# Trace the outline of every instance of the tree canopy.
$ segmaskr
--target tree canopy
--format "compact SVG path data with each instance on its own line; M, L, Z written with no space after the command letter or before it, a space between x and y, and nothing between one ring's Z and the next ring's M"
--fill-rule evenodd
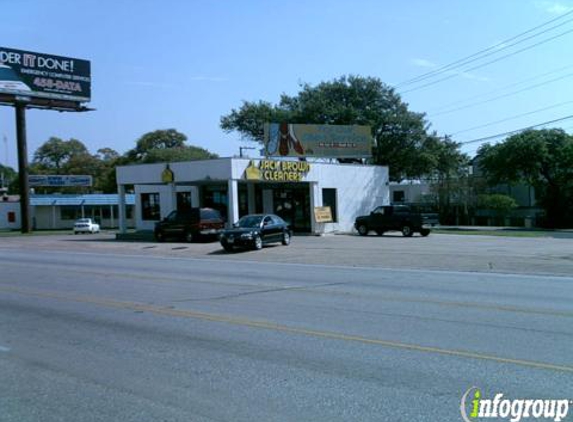
M55 137L51 137L35 151L33 160L30 167L30 174L92 175L94 181L93 191L112 193L117 192L117 186L115 178L115 168L119 165L126 165L138 163L189 161L217 158L217 155L203 148L185 144L187 137L174 129L151 131L141 136L136 142L136 146L122 155L110 147L103 147L97 150L96 154L92 155L83 143L76 139L64 140ZM63 188L41 188L46 192L61 191ZM65 188L64 191L75 191L77 188Z
M89 154L87 149L81 141L72 138L66 141L56 137L52 137L37 149L34 154L33 163L47 169L52 169L58 171L74 156Z
M503 142L495 145L485 144L478 150L479 164L490 183L515 183L524 182L534 186L540 205L546 210L547 218L547 225L554 227L570 226L573 222L573 138L561 129L543 129L541 130L528 130L508 138Z
M437 151L450 150L449 155L459 154L458 145L451 142L438 149L441 139L434 133L428 134L429 125L425 119L424 113L411 112L392 87L385 84L378 78L354 76L344 76L328 82L323 82L315 86L303 83L299 93L294 96L282 95L277 105L263 101L244 101L240 108L232 109L230 113L221 118L221 128L227 132L238 131L244 139L264 143L264 123L276 122L343 125L367 125L371 127L373 139L373 163L389 166L392 180L401 180L407 178L417 178L437 170L440 159L436 155Z
M128 163L146 163L165 162L188 161L209 159L218 157L217 154L212 153L205 149L200 147L185 144L188 136L173 129L166 130L158 130L146 133L137 140L135 148L129 151L124 155Z

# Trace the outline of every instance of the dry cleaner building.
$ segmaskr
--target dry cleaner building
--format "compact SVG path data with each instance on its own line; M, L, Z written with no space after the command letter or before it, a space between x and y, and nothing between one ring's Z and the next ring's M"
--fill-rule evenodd
M295 232L318 233L338 231L351 231L355 217L370 212L376 205L389 205L388 167L352 164L333 164L302 161L282 161L266 159L223 158L213 160L124 166L116 168L120 208L120 231L125 231L125 201L126 189L135 188L135 225L138 230L153 230L155 223L166 216L173 210L188 207L211 207L220 210L229 222L234 222L244 215L254 213L275 213L291 224ZM316 223L315 208L328 205L331 209L333 221L329 223Z

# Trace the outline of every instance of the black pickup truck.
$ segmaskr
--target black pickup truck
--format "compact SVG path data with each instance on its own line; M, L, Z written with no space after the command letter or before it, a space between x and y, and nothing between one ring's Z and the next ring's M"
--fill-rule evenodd
M432 227L438 224L438 215L433 213L421 213L413 211L409 206L403 205L396 205L394 206L380 206L374 209L369 215L357 217L354 225L359 234L365 236L372 230L381 235L387 231L401 231L403 236L410 237L417 231L423 236L429 236Z

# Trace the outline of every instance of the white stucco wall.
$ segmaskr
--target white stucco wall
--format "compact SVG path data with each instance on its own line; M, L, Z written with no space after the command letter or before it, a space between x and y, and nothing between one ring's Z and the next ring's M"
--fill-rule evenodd
M183 181L228 180L232 177L232 169L231 159L214 159L212 160L172 163L168 164L174 175L174 179L176 183ZM118 184L138 184L142 185L156 183L161 183L161 174L166 168L166 163L160 163L156 164L147 164L124 166L119 166L116 171L116 179Z
M171 198L171 188L167 185L135 185L135 202L134 219L137 230L153 230L157 221L160 220L142 220L141 193L159 193L160 201L160 214L161 218L166 217L170 212L176 208L176 203L173 205ZM191 186L176 186L176 192L191 192L191 206L195 207L199 206L198 199L197 187Z
M329 165L315 166L311 171L317 173L312 176L317 178L320 195L317 199L315 206L322 206L322 188L332 188L337 190L338 223L325 223L324 228L325 232L349 232L353 230L354 221L357 216L367 214L378 205L389 205L388 167L376 166L350 165L342 164L338 165Z
M4 230L8 229L11 230L16 230L21 228L20 221L20 207L18 202L0 202L0 229ZM8 220L8 216L11 212L15 214L15 222L11 224Z

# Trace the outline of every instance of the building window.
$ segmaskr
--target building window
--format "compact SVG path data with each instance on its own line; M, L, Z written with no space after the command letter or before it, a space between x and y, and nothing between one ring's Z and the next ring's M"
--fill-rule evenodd
M189 211L191 208L191 193L189 192L177 192L177 210L182 211Z
M337 205L337 193L336 189L330 188L322 188L322 194L323 206L327 206L330 207L332 216L333 222L338 222Z
M141 196L142 220L160 220L160 214L159 193L142 193Z
M222 217L226 220L227 214L227 207L228 201L227 192L226 188L220 188L207 186L203 191L203 200L202 202L204 207L212 208L217 210L221 213Z
M77 206L65 206L65 205L60 207L60 216L61 220L75 220L81 217L81 208Z
M397 190L393 192L393 203L403 203L405 200L405 191L401 190Z

